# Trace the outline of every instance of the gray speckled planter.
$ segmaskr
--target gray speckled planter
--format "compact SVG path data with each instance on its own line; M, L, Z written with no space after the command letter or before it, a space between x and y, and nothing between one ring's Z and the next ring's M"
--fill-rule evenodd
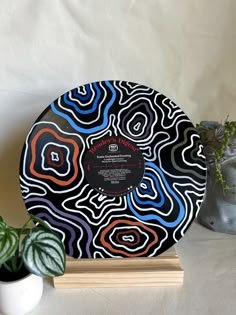
M236 234L236 194L231 193L236 191L236 189L232 189L231 191L226 191L224 192L220 184L216 183L215 178L215 168L213 163L211 159L207 153L206 155L208 162L208 175L206 195L200 211L198 217L198 221L203 225L214 231L233 234ZM222 172L225 179L228 185L235 185L236 181L236 156L235 139L232 139L232 146L225 151L225 159L221 163ZM212 150L209 149L208 143L204 143L206 149L212 153ZM219 128L215 133L217 139L217 133L219 133ZM210 122L204 122L205 126ZM210 143L212 144L212 138Z
M199 213L198 218L199 222L205 226L215 231L226 233L236 234L236 194L232 194L232 192L223 192L221 185L216 184L214 176L214 168L211 166L208 178L206 196ZM235 183L236 175L236 158L234 158L225 162L222 166L222 171L228 183L231 184Z

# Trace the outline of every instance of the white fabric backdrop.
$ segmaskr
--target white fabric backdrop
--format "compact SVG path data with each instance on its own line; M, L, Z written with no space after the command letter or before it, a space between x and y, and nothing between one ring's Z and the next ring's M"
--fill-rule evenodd
M223 121L229 114L231 119L236 119L236 0L93 0L60 0L23 0L19 1L1 0L0 5L0 175L0 213L12 224L21 224L27 216L20 194L18 179L18 171L20 152L26 135L33 122L48 104L66 91L76 86L97 80L112 79L129 80L145 84L158 90L174 100L194 122L206 119ZM202 314L207 314L199 303L194 312L190 312L190 304L187 314L195 314L197 309ZM233 303L236 309L235 300L230 298L231 293L227 291L224 296L227 302ZM151 307L149 314L155 314L155 307ZM197 296L200 292L193 292ZM212 306L213 311L218 309ZM197 287L200 291L203 287Z
M229 114L232 120L236 118L236 1L232 0L110 0L91 1L24 0L19 1L0 0L0 128L0 207L13 219L11 210L21 207L23 216L24 208L19 194L17 177L20 151L26 135L33 122L48 104L66 91L76 86L97 80L112 79L120 79L143 83L160 91L175 101L195 123L205 119L210 119L223 121Z

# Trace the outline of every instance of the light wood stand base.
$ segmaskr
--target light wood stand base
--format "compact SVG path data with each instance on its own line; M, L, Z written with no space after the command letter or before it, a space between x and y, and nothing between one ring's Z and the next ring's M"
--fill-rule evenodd
M174 247L157 257L138 258L108 259L80 259L78 260L68 257L66 264L66 270L64 275L53 279L54 287L57 288L72 288L95 287L107 287L150 286L169 286L182 285L183 281L184 271L180 266L179 259L174 248Z

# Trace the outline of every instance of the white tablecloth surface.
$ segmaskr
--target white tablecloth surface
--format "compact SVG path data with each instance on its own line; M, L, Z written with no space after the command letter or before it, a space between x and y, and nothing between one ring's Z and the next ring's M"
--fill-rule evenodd
M201 120L224 120L228 115L235 120L236 108L236 0L230 0L102 0L98 1L66 0L36 0L1 0L0 5L0 214L11 224L21 225L27 216L20 194L18 176L20 154L25 137L33 122L48 104L66 91L79 85L94 81L108 79L117 79L128 80L145 84L158 90L174 100L195 123ZM177 246L185 272L185 282L183 288L94 289L78 290L55 290L47 283L43 299L40 305L32 314L184 314L234 314L236 310L236 237L213 233L194 224L192 228Z

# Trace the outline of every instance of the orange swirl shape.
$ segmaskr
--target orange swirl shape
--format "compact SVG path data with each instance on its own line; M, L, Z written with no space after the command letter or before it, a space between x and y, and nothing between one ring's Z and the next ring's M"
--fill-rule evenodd
M102 231L100 239L102 245L107 248L112 252L116 253L129 257L133 257L144 256L149 250L152 246L158 242L158 237L155 231L141 223L142 222L135 222L127 220L117 220L113 222ZM138 226L145 230L149 232L153 235L154 239L145 249L143 252L137 253L128 253L125 251L113 248L112 245L105 241L105 235L115 226L122 223L126 225L137 226Z
M39 131L34 137L31 142L32 159L30 165L30 171L34 176L45 179L48 179L61 186L65 186L71 184L76 178L78 174L78 166L76 161L79 154L79 148L77 144L74 140L70 139L66 139L61 137L54 131L48 128L44 128ZM43 133L50 133L57 139L65 143L69 143L73 145L74 149L72 161L74 169L74 173L72 177L68 180L66 181L60 180L52 176L38 173L39 172L35 171L34 167L36 160L36 145L39 138Z

